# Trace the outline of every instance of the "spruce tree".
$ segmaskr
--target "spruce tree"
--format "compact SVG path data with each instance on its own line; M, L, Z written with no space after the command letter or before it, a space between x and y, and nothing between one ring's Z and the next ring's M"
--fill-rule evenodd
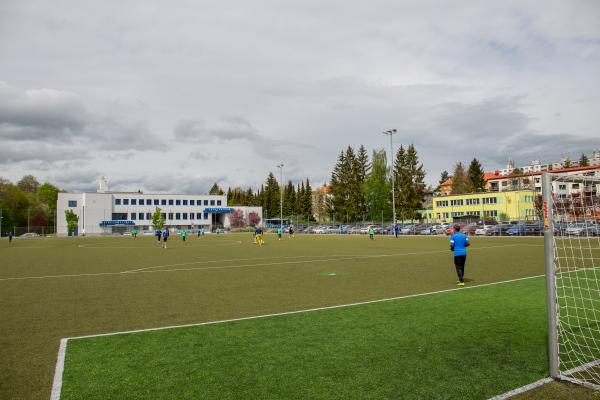
M450 177L449 173L445 170L443 171L442 171L439 182L438 181L439 185L440 185L447 181Z
M408 180L407 210L407 217L410 219L419 219L420 217L419 211L422 207L424 199L424 194L426 186L424 181L425 179L425 172L422 164L419 163L417 151L412 143L408 148L406 155L406 165Z
M362 189L363 186L370 169L369 159L367 151L364 145L361 145L357 153L355 165L353 173L355 176L356 182L355 191L356 189L357 207L357 211L355 221L362 220L366 217L367 209L366 201Z
M481 165L475 157L471 162L468 169L467 175L468 179L467 182L468 190L473 193L478 192L484 191L486 182L484 178L484 171Z
M280 190L279 185L277 181L272 172L270 171L266 181L265 192L266 215L270 218L275 218L279 217L280 211Z
M385 150L373 150L372 162L371 169L363 186L363 192L368 205L368 209L371 220L378 221L382 218L390 218L390 199L391 183L388 177L388 170Z
M581 156L578 163L580 167L585 166L589 166L589 160L585 153L582 152Z
M408 209L408 202L409 190L407 189L410 185L410 178L408 174L406 152L402 144L396 154L394 165L394 186L397 217L403 220L407 218L406 210Z
M215 182L211 188L209 192L210 195L223 195L225 194L223 190L219 187L217 183Z
M310 185L309 179L307 177L306 182L304 195L304 199L303 201L304 205L303 209L308 221L314 220L312 209L312 189Z
M452 192L453 195L460 194L464 194L468 192L467 182L467 178L464 167L462 162L458 162L455 166L453 175Z
M342 151L338 157L338 160L332 172L330 189L331 199L331 210L332 214L338 215L341 213L345 213L345 209L348 190L347 174L345 170L346 162L345 153Z

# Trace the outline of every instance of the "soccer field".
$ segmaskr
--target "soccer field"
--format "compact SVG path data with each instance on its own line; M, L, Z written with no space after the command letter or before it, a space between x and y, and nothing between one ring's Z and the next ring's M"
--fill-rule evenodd
M152 237L34 239L0 242L0 340L0 399L50 398L60 339L279 314L275 316L161 330L68 340L60 399L315 398L453 398L478 399L491 397L547 376L546 331L543 244L540 238L473 238L466 266L467 287L458 290L447 237L378 237L374 242L363 236L299 236L278 241L268 234L265 247L255 246L249 233L171 240L168 249L161 249ZM578 389L562 388L553 391L571 399ZM371 303L296 313L292 312L366 302ZM538 397L548 398L548 389Z

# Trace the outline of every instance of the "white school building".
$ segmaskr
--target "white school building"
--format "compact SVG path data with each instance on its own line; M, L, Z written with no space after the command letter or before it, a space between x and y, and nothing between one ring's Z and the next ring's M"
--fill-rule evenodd
M57 203L57 235L68 235L65 212L70 209L79 217L78 226L74 234L79 235L99 235L122 234L135 228L142 234L146 231L153 231L152 215L159 207L166 227L176 230L193 230L203 228L208 231L214 228L230 228L231 224L230 214L236 210L240 210L243 214L247 224L249 220L249 214L256 213L259 218L259 225L262 225L262 207L227 206L227 199L226 195L188 194L149 194L138 192L118 192L108 191L108 181L103 177L100 182L99 189L95 192L73 193L59 193Z

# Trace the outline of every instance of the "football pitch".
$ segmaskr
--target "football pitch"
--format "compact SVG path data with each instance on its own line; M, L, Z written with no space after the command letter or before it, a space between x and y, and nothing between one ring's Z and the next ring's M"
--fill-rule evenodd
M168 250L160 248L153 237L51 238L0 242L0 399L31 399L50 398L61 340L65 346L62 380L58 379L61 399L406 399L439 398L486 399L548 376L543 245L542 238L473 238L466 266L466 287L459 290L446 237L379 237L323 235L286 237L281 241L268 234L263 248L253 244L251 234L229 234L170 239ZM578 387L549 384L520 398L598 398L595 393Z

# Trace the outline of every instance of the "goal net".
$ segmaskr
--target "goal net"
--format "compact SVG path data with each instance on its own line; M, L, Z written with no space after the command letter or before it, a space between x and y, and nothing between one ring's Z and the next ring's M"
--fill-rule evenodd
M543 208L545 235L546 266L548 299L550 372L552 377L569 381L600 390L600 176L568 175L570 176L545 174L543 178Z

